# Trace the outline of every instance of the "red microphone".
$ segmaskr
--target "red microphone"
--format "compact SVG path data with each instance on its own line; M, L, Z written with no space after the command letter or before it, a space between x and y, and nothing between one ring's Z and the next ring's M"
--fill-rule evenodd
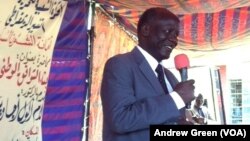
M189 60L187 56L188 55L182 54L178 54L180 55L176 55L174 59L175 63L175 65L176 69L180 72L181 78L181 80L182 82L187 80L188 79L188 75L187 70L190 66ZM187 108L185 109L190 109L191 107L191 102L189 103L187 103L185 107Z
M188 79L188 75L187 70L190 66L189 60L187 56L188 55L182 54L178 54L180 55L176 55L174 59L175 63L175 68L179 71L181 76L181 80L182 82L187 80Z

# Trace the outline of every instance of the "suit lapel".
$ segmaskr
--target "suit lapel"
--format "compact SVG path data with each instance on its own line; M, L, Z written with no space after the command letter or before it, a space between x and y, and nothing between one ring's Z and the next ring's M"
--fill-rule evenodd
M135 49L133 49L132 53L135 58L135 60L138 64L141 71L148 81L157 92L158 93L164 93L164 92L154 72L144 57L141 53L136 47Z

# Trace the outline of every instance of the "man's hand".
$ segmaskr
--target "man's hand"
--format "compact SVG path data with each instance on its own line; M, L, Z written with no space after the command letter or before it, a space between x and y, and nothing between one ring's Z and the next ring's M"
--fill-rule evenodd
M185 104L187 104L191 102L191 101L195 99L194 92L195 87L194 86L195 81L193 80L189 80L182 82L178 83L174 89L174 91L176 91L180 96L183 100Z
M181 115L178 119L178 124L181 125L193 125L193 123L187 119L189 118L186 117L187 113L187 109L183 108L181 109L180 110Z
M193 117L193 120L199 124L204 124L204 118L202 117Z

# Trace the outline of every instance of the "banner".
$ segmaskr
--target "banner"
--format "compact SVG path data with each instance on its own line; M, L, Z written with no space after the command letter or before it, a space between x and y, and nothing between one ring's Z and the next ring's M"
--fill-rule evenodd
M0 134L0 139L7 141L34 141L42 141L41 125L44 103L52 57L53 50L62 20L67 4L67 2L62 0L17 0L5 1L1 0L0 3Z

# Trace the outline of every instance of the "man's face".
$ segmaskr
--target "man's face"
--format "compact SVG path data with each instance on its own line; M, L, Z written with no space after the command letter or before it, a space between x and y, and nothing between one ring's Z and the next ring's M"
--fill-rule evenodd
M150 33L149 38L148 38L151 50L151 55L152 55L159 61L164 60L162 59L167 59L169 58L172 51L177 45L178 39L177 39L179 32L179 22L169 19L157 20L150 24Z
M203 105L203 100L204 102L203 98L199 97L196 99L196 105L199 107Z

